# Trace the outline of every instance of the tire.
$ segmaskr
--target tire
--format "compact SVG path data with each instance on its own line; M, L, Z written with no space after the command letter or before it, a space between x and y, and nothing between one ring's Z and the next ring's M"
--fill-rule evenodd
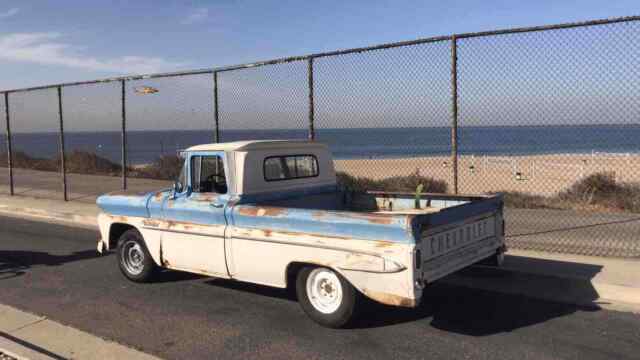
M136 229L130 229L123 233L118 240L117 257L120 270L125 277L134 282L149 282L155 274L157 266L148 251L141 235Z
M498 250L495 254L485 259L480 262L480 265L483 265L493 267L498 267L498 268L503 266L504 258L504 251L500 250Z
M297 276L296 283L296 292L298 300L302 308L308 316L316 322L323 326L333 328L340 328L345 326L355 317L358 292L350 283L339 274L328 268L322 267L313 267L309 266L300 270Z

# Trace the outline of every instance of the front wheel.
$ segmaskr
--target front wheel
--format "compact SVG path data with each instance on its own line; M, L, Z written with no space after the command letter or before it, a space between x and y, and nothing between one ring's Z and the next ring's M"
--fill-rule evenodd
M129 279L135 282L147 282L151 280L157 268L147 249L141 234L136 229L130 229L123 233L119 239L118 244L118 261L121 272Z
M345 326L354 317L358 292L350 283L339 274L328 268L320 267L304 267L298 274L296 282L296 291L299 303L308 316L318 323L324 326L334 328L339 328Z

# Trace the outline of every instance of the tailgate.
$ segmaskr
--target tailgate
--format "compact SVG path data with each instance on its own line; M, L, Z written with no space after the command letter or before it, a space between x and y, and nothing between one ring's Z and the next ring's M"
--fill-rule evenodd
M458 222L425 229L421 234L421 242L417 247L420 251L421 265L417 272L421 271L422 279L428 282L434 281L451 273L475 263L492 255L497 249L503 245L503 221L500 212L491 212Z

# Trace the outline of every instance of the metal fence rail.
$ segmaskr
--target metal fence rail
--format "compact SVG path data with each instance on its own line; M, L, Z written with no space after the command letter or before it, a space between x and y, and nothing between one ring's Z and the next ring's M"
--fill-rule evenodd
M325 142L332 148L341 181L361 182L373 190L410 190L422 182L428 191L456 193L506 192L509 245L517 248L609 256L640 257L640 157L636 139L640 136L638 70L640 16L443 36L193 71L131 76L1 91L0 108L0 193L92 201L97 194L118 189L140 190L166 185L177 171L176 150L198 143L267 138L307 139Z

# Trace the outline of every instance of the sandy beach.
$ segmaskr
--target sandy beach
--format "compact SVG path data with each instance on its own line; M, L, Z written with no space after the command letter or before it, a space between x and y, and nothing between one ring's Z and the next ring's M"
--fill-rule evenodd
M594 153L590 154L562 154L515 156L496 156L468 155L460 156L458 160L459 178L459 193L482 193L496 191L516 191L549 196L565 189L583 177L598 172L606 172L612 174L619 182L640 182L640 154L611 154ZM446 181L451 191L453 185L452 164L451 157L436 156L428 157L334 160L336 170L345 172L354 176L380 179L397 175L408 175L417 171L420 175Z

